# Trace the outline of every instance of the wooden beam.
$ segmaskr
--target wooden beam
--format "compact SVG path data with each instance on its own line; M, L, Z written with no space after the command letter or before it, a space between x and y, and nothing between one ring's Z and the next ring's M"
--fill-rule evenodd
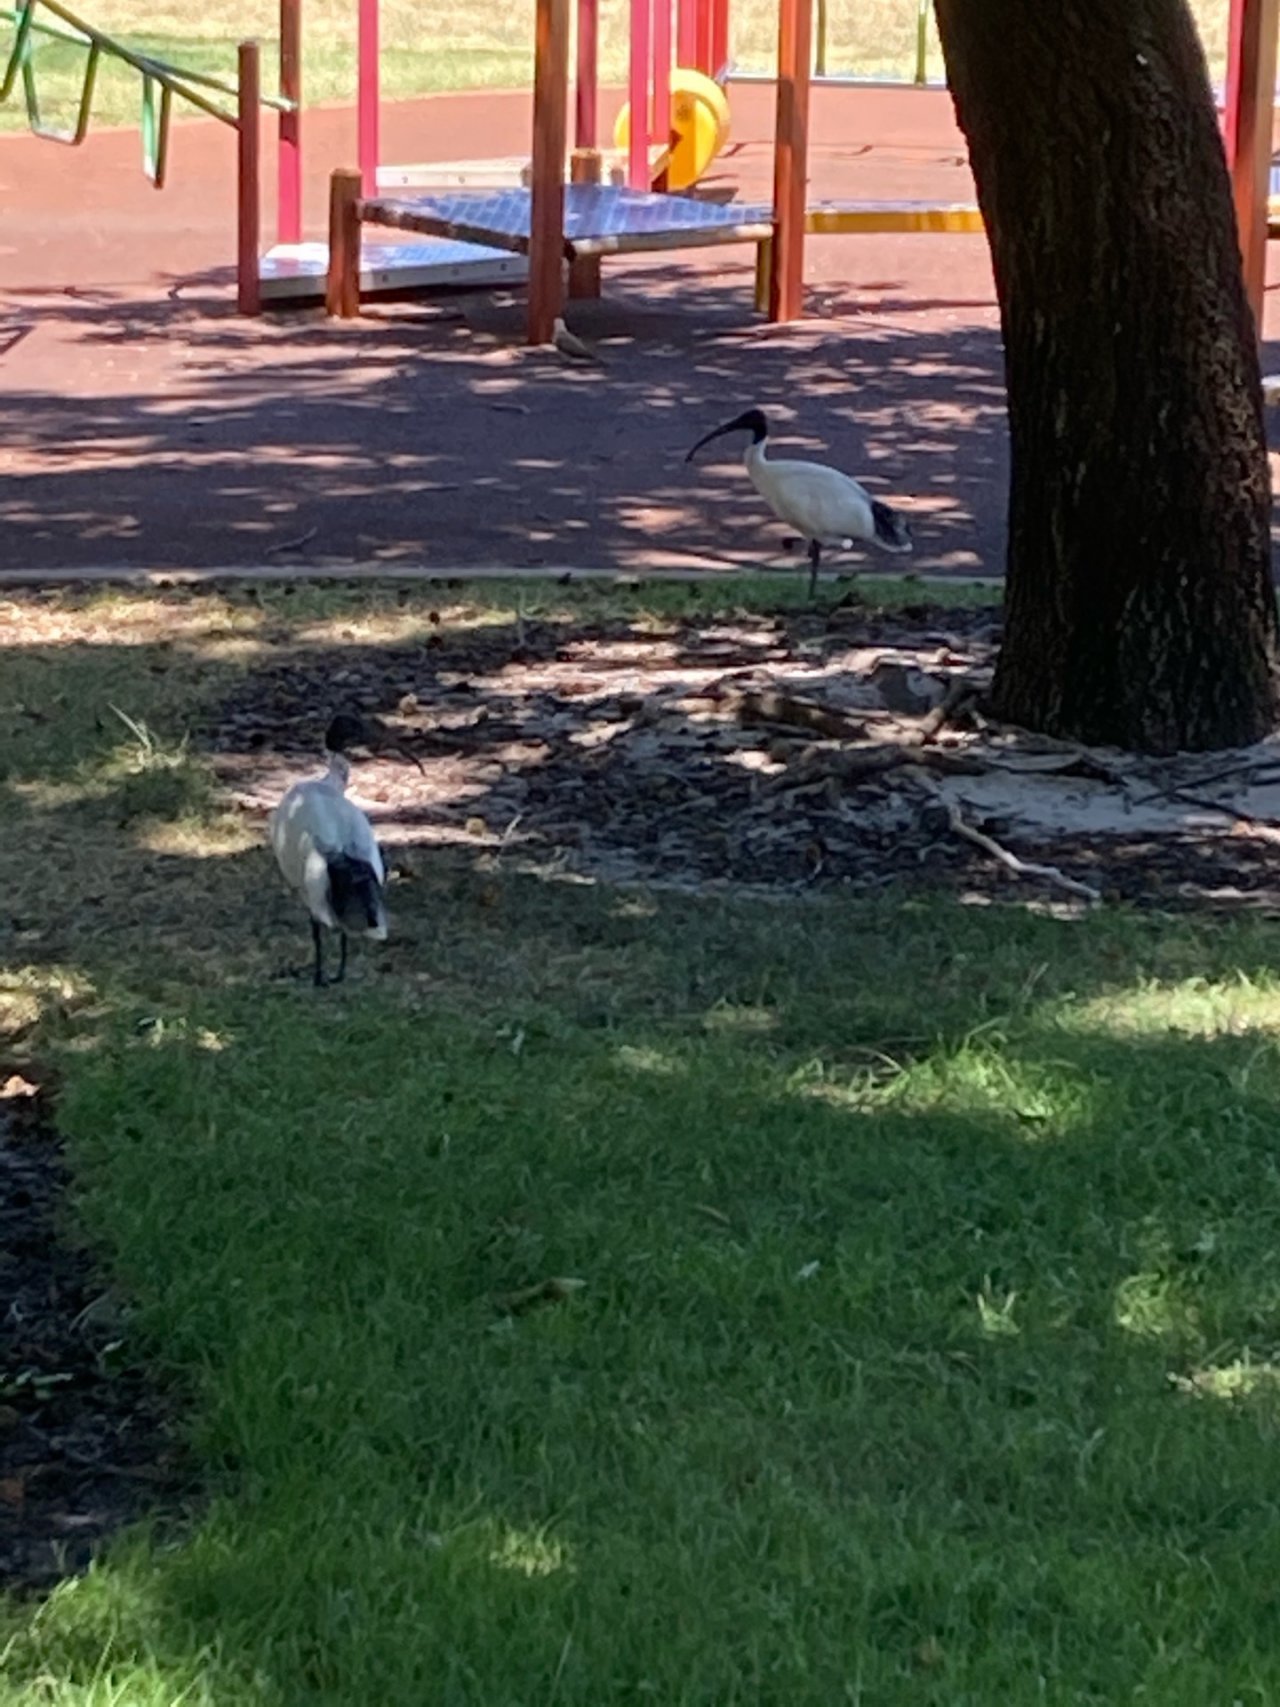
M564 175L567 133L567 121L570 0L537 0L536 21L527 338L531 345L545 344L552 339L555 318L562 312L564 293ZM632 110L633 131L638 117Z
M774 176L774 237L770 289L769 318L776 322L794 320L802 315L811 49L811 0L780 0Z
M329 250L325 302L328 316L347 319L359 317L360 304L361 219L360 210L362 174L358 169L337 169L330 175Z
M1232 184L1246 290L1260 335L1265 287L1268 210L1277 60L1277 39L1280 34L1280 0L1231 0L1224 137Z
M582 299L598 298L601 293L601 265L599 257L587 256L574 259L569 266L568 293L571 298ZM570 164L570 182L600 184L602 173L602 157L599 149L581 147L574 150Z

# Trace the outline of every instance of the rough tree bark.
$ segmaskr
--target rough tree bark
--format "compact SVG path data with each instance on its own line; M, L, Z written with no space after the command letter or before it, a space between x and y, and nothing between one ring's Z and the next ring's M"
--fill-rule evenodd
M956 115L965 134L989 237L1002 316L1012 452L1005 637L992 693L998 715L1041 731L1158 752L1219 747L1257 740L1276 723L1276 614L1270 575L1270 490L1255 332L1242 281L1230 187L1203 55L1185 0L935 0Z

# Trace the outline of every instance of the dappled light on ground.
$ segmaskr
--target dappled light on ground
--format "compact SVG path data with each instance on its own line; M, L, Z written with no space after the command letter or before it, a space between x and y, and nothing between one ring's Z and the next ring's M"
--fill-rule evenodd
M193 1496L112 1542L91 1575L0 1611L7 1688L15 1706L261 1707L322 1698L338 1707L430 1699L592 1707L616 1693L688 1707L771 1698L822 1707L851 1694L934 1703L1153 1698L1176 1707L1280 1691L1268 1628L1278 1323L1272 1176L1280 1081L1271 1007L1278 927L1258 910L1100 906L1059 918L973 851L882 884L617 881L568 841L546 848L541 872L498 806L510 781L456 768L460 738L564 789L619 743L654 730L606 699L645 669L681 683L789 660L830 687L885 618L876 604L816 616L784 598L548 588L521 608L507 588L462 606L388 588L139 599L20 602L5 659L15 715L3 760L15 876L0 929L7 1050L47 1076L77 1169L69 1222L99 1255L121 1304L113 1357L178 1381L176 1424L201 1468ZM389 753L361 765L394 833L391 940L354 953L347 986L318 992L293 973L309 949L304 913L280 889L247 795L306 773L336 692L408 740L444 782L429 799ZM30 1453L0 1489L31 1478L50 1419L28 1380L10 1404ZM513 755L506 726L540 703L554 757ZM213 633L252 636L265 655L210 651ZM964 907L937 892L939 876L987 903ZM913 619L962 628L963 606ZM701 741L706 706L672 732Z

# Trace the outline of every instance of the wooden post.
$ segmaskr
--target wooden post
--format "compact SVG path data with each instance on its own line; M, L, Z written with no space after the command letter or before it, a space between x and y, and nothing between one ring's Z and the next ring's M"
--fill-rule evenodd
M326 310L329 316L347 319L358 317L360 309L360 279L361 233L360 206L362 175L358 169L336 169L331 175L330 183L328 268L326 282Z
M283 244L295 244L301 241L301 190L302 180L301 135L302 69L301 29L302 0L280 0L279 94L292 103L292 110L280 112L278 120L278 150L277 241Z
M803 287L811 37L811 0L780 0L774 176L774 234L769 313L770 320L778 322L800 318L803 308Z
M1245 284L1259 336L1261 332L1266 271L1267 225L1278 35L1280 31L1280 0L1231 0L1224 138L1231 175Z
M569 31L569 0L537 0L536 21L528 302L528 343L537 345L549 342L564 303L564 177L567 131Z
M364 194L372 198L377 192L377 172L380 161L380 63L379 0L359 0L358 25L357 75L358 79L357 97L358 161L362 173Z
M769 313L772 287L774 245L772 237L758 241L756 248L754 295L755 306L762 313Z
M581 299L599 298L601 291L601 262L599 256L584 256L570 262L568 278L568 293L570 298ZM570 176L573 183L600 183L602 165L600 151L594 147L575 149L570 162Z
M238 198L237 305L240 314L253 316L261 312L260 253L261 218L260 51L257 41L244 41L238 47L237 140L238 144L237 194Z

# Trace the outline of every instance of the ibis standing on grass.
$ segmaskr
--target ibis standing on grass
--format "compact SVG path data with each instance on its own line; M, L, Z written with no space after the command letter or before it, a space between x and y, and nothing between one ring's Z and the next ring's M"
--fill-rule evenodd
M365 814L345 795L350 775L349 748L369 739L362 720L343 712L331 720L324 740L329 765L325 776L293 784L275 807L269 819L270 842L285 883L303 900L310 914L314 951L314 985L340 982L345 975L349 934L359 934L383 942L389 929L385 904L385 866L371 823ZM341 940L339 968L329 981L324 976L322 930L338 930Z
M688 453L686 461L691 462L700 448L719 437L742 431L752 435L743 456L747 472L760 495L780 519L798 532L806 545L811 568L809 594L814 597L823 547L846 549L861 541L893 554L911 553L912 544L906 519L900 512L873 497L853 478L830 466L802 460L768 460L766 449L769 427L763 411L753 407L705 435Z

